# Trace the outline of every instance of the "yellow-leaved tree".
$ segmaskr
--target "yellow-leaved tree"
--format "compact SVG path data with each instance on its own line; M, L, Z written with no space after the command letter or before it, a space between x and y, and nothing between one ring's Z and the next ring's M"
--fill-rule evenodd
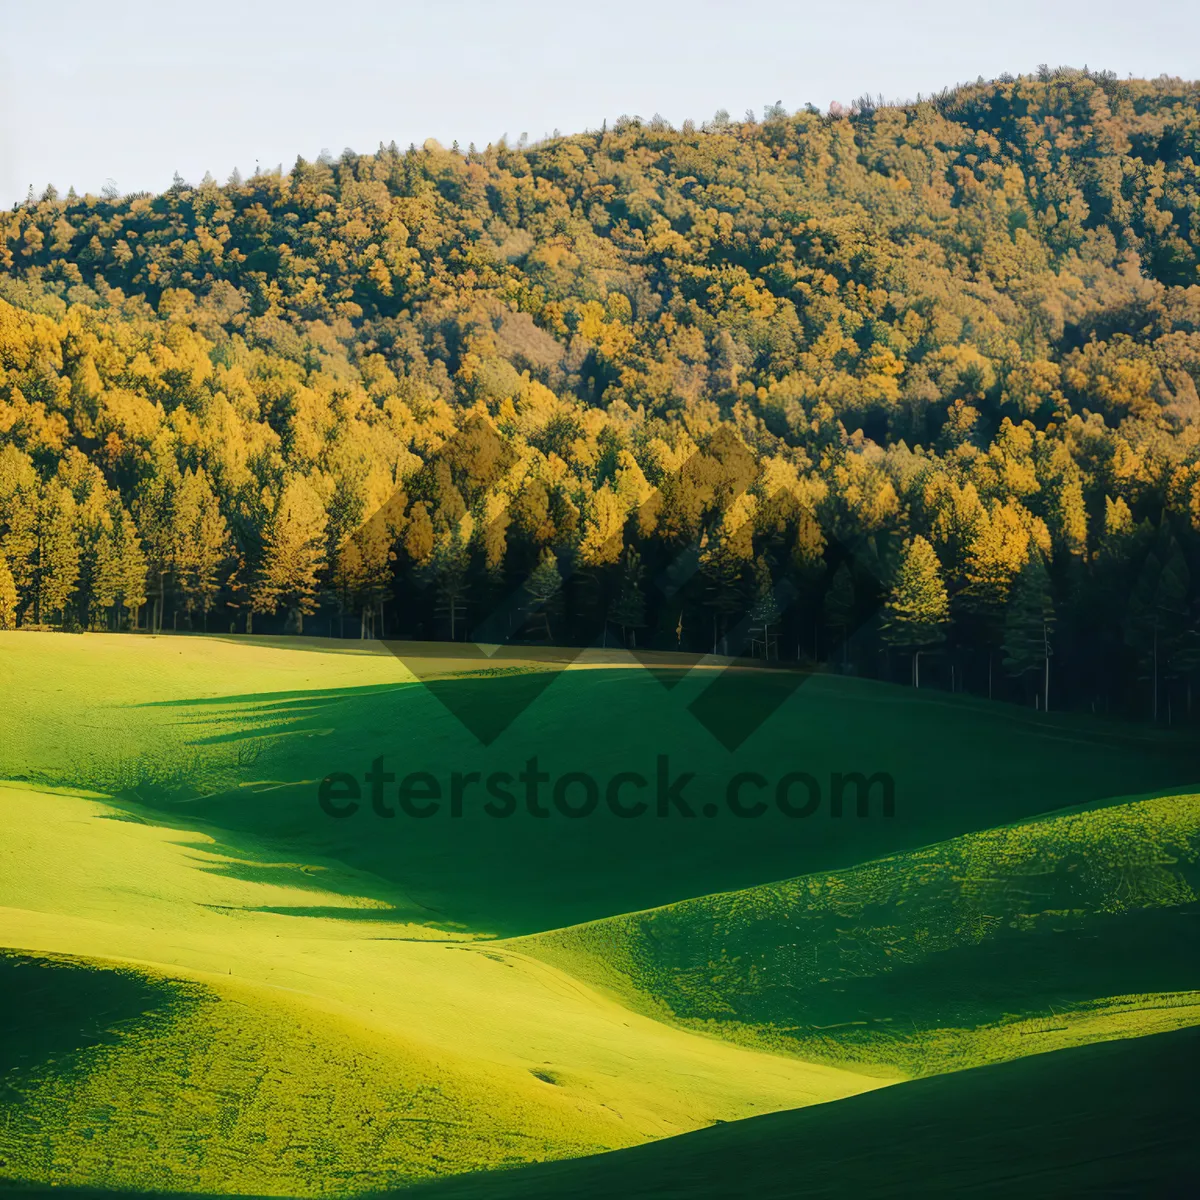
M304 476L294 475L287 481L277 502L269 524L262 561L252 600L254 611L274 614L282 604L287 607L289 617L288 623L297 633L302 632L304 616L315 611L319 575L325 566L327 514L322 499Z

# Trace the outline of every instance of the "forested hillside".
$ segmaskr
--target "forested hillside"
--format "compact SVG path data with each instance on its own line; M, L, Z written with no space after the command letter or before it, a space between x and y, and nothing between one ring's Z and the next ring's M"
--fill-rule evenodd
M525 146L384 148L218 183L178 181L162 196L46 192L0 217L0 624L197 629L464 639L500 610L506 636L796 657L908 681L919 651L922 681L1043 704L1088 707L1177 722L1189 715L1200 644L1200 84L1048 71L967 86L918 103L716 117L701 128L624 117L609 128Z

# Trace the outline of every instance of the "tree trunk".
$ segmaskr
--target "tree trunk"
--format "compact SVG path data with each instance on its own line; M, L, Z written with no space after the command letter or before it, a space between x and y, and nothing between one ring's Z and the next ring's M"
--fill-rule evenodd
M1152 676L1153 698L1152 707L1153 715L1153 719L1157 724L1158 716L1158 698L1157 643L1157 623L1154 630L1153 649L1153 663Z
M1044 616L1043 619L1043 688L1042 711L1049 712L1049 662L1051 655L1051 649L1049 641L1049 628Z

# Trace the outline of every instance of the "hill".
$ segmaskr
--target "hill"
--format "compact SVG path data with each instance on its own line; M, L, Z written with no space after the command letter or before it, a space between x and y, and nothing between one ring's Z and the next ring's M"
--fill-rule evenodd
M972 85L910 104L861 106L851 113L783 112L680 129L635 119L531 147L381 149L218 184L181 182L163 195L34 197L0 222L0 625L300 632L459 640L618 644L845 663L866 674L907 680L925 650L925 681L1022 702L1175 721L1190 718L1198 662L1193 629L1200 577L1200 371L1195 180L1200 104L1195 83L1066 70ZM907 562L935 600L931 624L880 625ZM1052 657L1036 635L1053 614Z
M329 859L281 857L249 838L238 847L155 825L150 814L116 811L102 799L0 786L0 930L0 1181L321 1196L388 1186L452 1172L596 1151L879 1086L883 1080L722 1044L639 1016L546 964L491 953L482 943L430 931L392 890Z
M668 690L655 672L626 656L577 664L528 662L518 673L493 673L493 660L446 658L447 646L406 647L401 660L377 644L295 639L146 638L0 632L0 682L10 699L1 721L0 776L101 793L153 811L155 820L273 841L281 858L309 853L359 868L399 889L435 927L508 935L532 933L866 861L1061 808L1134 794L1195 787L1200 763L1193 739L1079 716L1041 715L983 701L842 677L763 670L737 673L676 667ZM600 803L584 820L565 816L553 803L552 780L582 772L595 781ZM409 817L395 807L400 778L425 771L442 790L441 809L429 818ZM794 771L811 773L821 792L819 809L806 818L787 817L774 800L779 781ZM362 789L358 810L345 820L331 817L318 805L320 781L332 773L352 774ZM833 816L833 775L889 776L896 815L886 817L881 786L871 788L866 816L859 816L856 786L845 788L843 816ZM640 774L647 786L620 795L648 806L636 820L617 817L604 800L612 779L625 772ZM483 779L506 772L517 803L508 817L489 816ZM375 815L365 777L376 759L397 779L387 785L391 818ZM742 785L736 797L746 807L766 799L766 811L748 820L729 808L729 784L744 771L759 774L769 786ZM547 778L538 791L546 817L532 815L519 777L533 758ZM673 782L693 775L664 817L657 814L659 759ZM459 717L470 710L503 726L486 746ZM718 736L750 711L757 727L732 751ZM481 775L452 816L450 772ZM578 786L565 798L572 809L587 798Z
M1064 1198L1096 1195L1182 1197L1192 1193L1195 1162L1194 1129L1198 1113L1194 1077L1200 1049L1200 1034L1191 1029L1126 1042L1084 1047L915 1082L816 1108L756 1118L605 1156L423 1186L408 1193L415 1200L523 1200L570 1195L581 1200L619 1195L635 1200L731 1200L749 1195L764 1200L795 1198L943 1196Z
M1176 796L1084 807L995 828L851 868L680 903L517 940L509 946L554 964L638 1009L691 1029L816 1060L923 1076L1075 1044L1156 1031L1200 1020L1200 935L1196 928L1200 874L1200 797Z
M1195 1021L1195 796L1113 797L1118 786L1177 788L1196 776L1187 738L868 681L737 667L731 719L759 694L761 722L732 751L697 715L726 664L605 657L526 653L490 675L454 647L353 645L338 640L1 633L0 828L1 1178L23 1184L328 1195L616 1149L761 1114L842 1098L918 1075L1105 1038L1131 1038ZM402 772L516 768L536 754L547 773L653 771L660 754L695 777L684 796L697 815L571 818L545 794L547 816L490 817L474 796L429 818L377 816L364 779L359 812L340 819L320 810L316 786L331 771L365 776L378 756L396 768L385 799L396 805ZM848 797L842 817L736 816L727 783L739 772L831 774L845 767L893 775L895 816L874 789L865 817ZM465 703L510 717L485 744L464 720Z

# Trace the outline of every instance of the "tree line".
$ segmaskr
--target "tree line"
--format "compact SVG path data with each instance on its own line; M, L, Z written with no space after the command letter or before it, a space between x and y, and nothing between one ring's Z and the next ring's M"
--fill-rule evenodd
M674 129L656 117L521 148L387 147L242 179L176 185L160 196L60 196L52 187L0 218L0 625L236 631L616 644L804 661L1055 707L1087 707L1174 722L1191 715L1200 596L1200 193L1200 88L1178 80L1120 81L1101 73L1046 71L957 89L907 105L859 104L849 113L783 110Z

